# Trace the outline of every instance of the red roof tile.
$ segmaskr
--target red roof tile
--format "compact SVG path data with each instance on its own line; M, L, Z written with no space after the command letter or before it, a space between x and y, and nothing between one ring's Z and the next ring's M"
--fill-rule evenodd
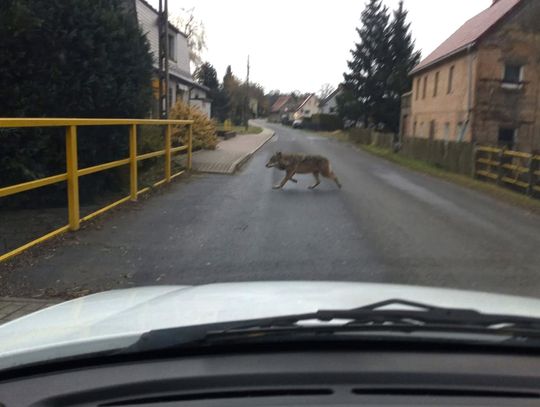
M473 45L478 39L516 7L522 0L499 0L488 8L465 23L453 34L413 69L410 73L415 73L426 68L431 65L455 54L465 49L470 45Z
M279 112L289 101L291 97L290 95L281 95L277 100L272 106L271 108L271 112Z

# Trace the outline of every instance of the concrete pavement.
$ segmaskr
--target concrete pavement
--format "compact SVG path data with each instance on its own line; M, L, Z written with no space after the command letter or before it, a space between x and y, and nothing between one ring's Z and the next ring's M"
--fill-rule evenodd
M265 128L260 134L253 134L239 135L230 139L221 141L215 150L206 150L198 151L193 154L193 170L202 172L228 174L232 174L260 148L273 137L275 131Z
M156 196L135 206L128 205L103 218L99 228L92 228L70 235L47 256L38 256L30 262L13 263L2 275L0 295L34 296L43 293L69 293L76 289L91 292L114 288L156 284L196 284L233 281L296 280L319 280L385 282L479 290L540 297L540 232L540 218L519 208L512 207L480 193L422 174L413 172L355 149L350 145L277 125L269 125L277 133L233 178L215 174L198 174L172 185ZM312 180L310 175L298 175L299 184L287 184L284 190L276 191L271 188L284 174L276 170L263 167L269 156L277 150L323 154L329 158L343 185L342 191L326 179L314 192L307 189Z
M0 297L0 325L30 313L46 308L59 302L58 300L44 300L28 298L6 297Z

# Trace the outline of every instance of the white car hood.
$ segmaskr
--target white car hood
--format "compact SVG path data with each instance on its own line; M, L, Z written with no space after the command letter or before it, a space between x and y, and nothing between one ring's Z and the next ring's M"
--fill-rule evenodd
M536 299L466 291L382 284L322 282L258 282L254 283L229 283L198 286L154 286L110 291L91 295L50 307L0 326L0 368L78 354L127 346L137 341L141 334L157 329L312 312L322 309L350 309L390 299L401 299L439 306L475 309L481 312L512 315L520 315L540 318L540 300Z

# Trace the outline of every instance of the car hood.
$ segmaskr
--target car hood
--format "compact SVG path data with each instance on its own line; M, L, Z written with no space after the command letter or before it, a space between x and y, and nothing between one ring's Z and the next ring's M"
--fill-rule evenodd
M254 283L230 283L195 286L155 286L108 291L65 302L23 317L0 326L0 369L17 365L128 346L134 343L144 333L152 330L185 326L313 312L322 309L350 309L390 299L401 299L445 307L454 307L474 309L480 312L535 317L540 318L540 300L527 298L466 291L410 286L377 284L334 282L258 282Z

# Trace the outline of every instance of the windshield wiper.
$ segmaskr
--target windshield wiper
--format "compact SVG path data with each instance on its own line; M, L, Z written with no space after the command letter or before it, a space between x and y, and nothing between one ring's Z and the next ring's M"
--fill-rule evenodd
M199 325L151 331L142 335L138 342L124 350L128 353L179 347L186 345L194 345L212 342L216 343L230 338L253 337L253 334L290 334L311 332L322 333L365 332L369 331L410 333L415 332L440 332L503 336L517 341L535 340L540 342L540 318L481 313L471 309L449 308L433 306L396 298L349 310L320 310L316 312L256 319Z

